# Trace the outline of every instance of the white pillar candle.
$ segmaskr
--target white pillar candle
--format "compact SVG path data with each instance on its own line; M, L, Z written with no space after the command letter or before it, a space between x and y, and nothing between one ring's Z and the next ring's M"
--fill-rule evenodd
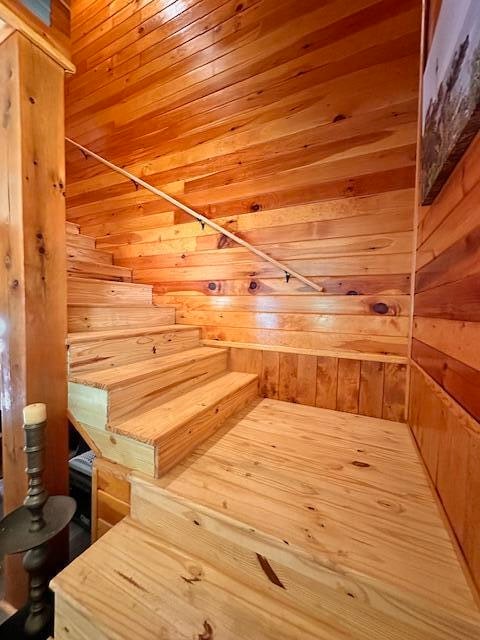
M27 425L39 424L45 421L47 416L46 411L46 405L43 403L36 403L26 406L23 410L23 416L24 424Z

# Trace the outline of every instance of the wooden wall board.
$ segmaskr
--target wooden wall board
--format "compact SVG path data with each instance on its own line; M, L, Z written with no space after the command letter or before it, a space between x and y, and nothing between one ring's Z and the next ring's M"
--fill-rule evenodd
M386 363L375 361L363 361L359 359L347 359L309 353L297 353L293 351L281 351L246 348L238 343L238 346L230 348L229 365L233 370L257 374L259 378L259 390L262 397L347 412L405 422L406 386L406 365L399 363Z
M409 242L411 238L407 224L403 226L401 221L396 228L404 226L404 230L383 233L349 237L339 229L333 229L331 223L328 229L316 229L314 224L291 226L285 229L283 237L276 237L275 233L265 233L263 238L251 238L259 250L274 252L278 260L295 260L327 257L331 260L336 258L350 256L361 256L367 250L376 256L382 255L386 256L409 253L410 249ZM218 244L221 240L220 236L209 237L209 242L216 241L217 246L193 253L180 253L180 251L193 248L195 240L185 240L183 248L180 241L168 243L164 248L161 242L144 244L140 247L125 247L115 252L117 264L138 269L167 268L202 266L210 264L225 265L232 261L248 261L254 259L248 249L240 248L231 241L226 241L222 250L218 252ZM363 233L373 221L358 218L357 233ZM399 220L390 215L389 225L393 226ZM382 226L382 219L377 217L374 221ZM249 236L242 234L243 239ZM111 237L106 241L111 243Z
M70 137L177 197L320 284L327 295L314 295L301 283L283 281L283 275L199 224L103 167L68 148L68 219L81 225L82 232L97 237L97 247L114 252L115 263L133 269L134 281L154 285L156 303L176 305L180 322L202 325L206 339L292 349L311 349L347 359L382 361L391 357L399 363L407 356L417 110L420 7L416 0L358 0L321 3L264 0L151 3L136 7L132 3L97 0L72 7L73 58L79 72L68 81L67 126ZM265 385L281 395L296 396L299 384L305 398L313 402L313 392L305 381L274 380L277 371L287 371L289 356L267 356Z
M233 298L231 306L227 306L223 316L221 310L222 298L210 298L200 302L201 307L197 310L194 304L199 302L198 298L177 298L174 303L180 308L179 315L183 320L188 315L206 319L217 316L215 323L208 320L200 323L207 324L229 325L228 319L230 313L235 313L238 318L239 326L249 327L265 325L274 328L293 328L317 331L331 331L377 335L405 336L408 328L408 318L404 317L399 304L407 296L392 298L387 295L369 299L362 296L336 296L317 298L270 298L262 310L262 302L268 298Z
M252 207L250 211L244 213L215 218L216 222L235 232L245 232L265 228L280 232L285 225L304 223L313 223L365 215L401 213L411 210L413 195L413 189L402 189L361 197L340 198L324 202L309 203L287 207L264 209ZM103 225L114 220L116 233L110 233L104 238L97 232L97 245L112 244L119 252L119 244L142 244L150 242L158 242L154 254L168 252L168 241L190 238L195 239L216 234L215 230L207 226L202 230L196 222L184 220L181 224L174 224L176 219L172 212L158 211L158 201L151 203L143 204L136 208L127 208L105 213L99 212L92 216L82 217L82 227L89 229L91 225ZM154 215L158 216L156 223L145 227L163 227L157 230L143 231L140 224L136 232L130 227L132 218L138 221L144 219L149 220ZM217 234L214 246L202 248L217 248L220 239ZM266 235L268 243L271 235ZM132 249L142 250L141 246ZM146 249L153 248L147 245ZM378 233L378 228L373 232Z
M360 361L354 360L339 359L338 364L337 409L343 411L350 413L358 413L359 409L360 368Z
M338 373L338 358L326 356L317 356L317 374L316 393L315 406L330 409L336 409L337 403Z
M480 311L479 264L480 217L478 206L480 191L480 137L478 134L433 203L427 207L418 206L418 219L412 351L411 381L409 395L409 417L417 442L478 587L480 587L480 563L478 549L478 538L480 510L477 492L480 480L478 453L480 406L479 398L480 368L479 345ZM440 2L431 2L428 38L430 42Z
M480 224L471 231L463 236L456 242L424 266L420 268L416 275L415 288L416 292L421 292L444 285L457 282L471 276L478 275L480 268Z
M134 100L127 86L125 104L120 106L111 95L105 105L99 101L103 109L96 114L96 121L100 127L113 119L123 123L133 118L159 112L162 108L168 110L215 93L232 85L247 81L258 75L279 75L282 67L291 69L299 56L303 55L308 60L318 60L319 50L325 62L338 61L340 51L345 57L363 49L369 49L375 33L375 43L385 44L386 39L393 40L391 33L385 34L377 24L389 18L398 29L397 39L413 32L411 20L418 8L415 2L405 2L400 6L386 2L379 2L362 15L355 11L355 4L373 4L368 0L344 7L340 1L329 7L319 7L316 2L302 2L302 8L287 5L287 11L280 11L283 22L281 27L273 14L260 21L262 32L256 37L243 38L237 32L236 47L225 54L221 42L211 47L213 57L203 63L201 55L199 67L195 55L165 72L162 68L161 82L148 83L148 76L137 83L133 82L130 90L141 96L141 103ZM76 124L71 130L77 135L92 129L92 122L87 119L96 108L90 107L75 115ZM258 55L258 50L267 53L267 65ZM215 60L217 71L215 75L210 74L211 64ZM324 79L332 74L332 67L323 70ZM341 57L336 66L336 76L342 63ZM113 28L107 36L114 39L115 32ZM347 20L342 20L342 14L351 13ZM322 29L328 20L333 23ZM126 21L118 27L126 28ZM101 40L93 45L99 48ZM404 55L412 52L407 50Z
M290 280L287 284L284 278L260 279L253 275L245 280L219 280L218 277L212 280L189 281L186 288L185 282L168 281L154 285L156 304L161 304L161 296L166 293L170 293L182 295L227 295L254 296L258 294L272 296L278 295L291 296L299 296L312 295L312 291L300 283ZM325 293L344 295L408 294L410 284L410 274L400 274L402 275L378 276L362 275L345 278L339 277L312 277L312 280L323 287ZM175 278L175 273L172 269L170 277Z
M357 315L319 315L312 313L295 313L281 312L277 313L265 312L245 312L236 310L218 311L196 311L184 312L180 310L177 314L177 322L198 325L224 327L236 327L250 329L260 329L267 327L274 329L285 330L305 331L376 336L405 337L408 329L408 318L395 318L378 316L374 318Z
M415 313L424 317L433 317L478 322L480 319L480 279L477 274L473 276L468 276L463 279L420 292L415 297Z
M275 347L282 351L289 348L299 352L303 350L332 355L336 355L346 358L401 362L405 361L407 354L406 338L386 336L367 336L356 334L347 334L307 331L229 327L221 326L203 326L203 338L214 342L219 346L235 343L258 344L268 347Z
M383 407L382 417L385 419L400 421L404 420L404 404L406 392L407 365L388 363L385 364L384 386Z
M359 414L382 418L383 412L384 382L385 374L385 365L381 362L373 362L361 361L359 403Z
M479 392L480 376L480 371L457 360L421 341L414 339L412 347L412 358L460 404L478 420L480 419L480 396Z
M452 209L448 208L450 204L445 204L445 218L421 244L417 249L417 268L420 268L461 240L478 227L477 206L480 188L477 182L469 191L462 184L461 188L465 190L457 205ZM460 175L455 171L443 189L452 188L452 179ZM441 199L446 197L443 192L437 197ZM479 137L472 144L479 144Z
M419 365L413 364L411 374L409 421L433 482L438 492L478 588L480 587L480 565L479 542L480 502L478 496L480 457L480 424L466 411L432 378Z
M289 313L318 316L325 316L329 319L333 316L358 316L363 320L365 315L375 318L401 318L408 317L409 309L409 296L402 294L379 293L375 295L364 295L357 293L353 295L331 295L326 293L322 296L312 295L286 295L286 287L284 295L264 295L261 291L255 294L256 288L248 295L224 295L221 291L213 290L211 296L189 295L183 292L165 295L157 298L179 308L181 313L185 308L185 313L196 312L219 312L223 310L230 312Z
M442 318L425 318L416 316L414 320L413 327L413 336L420 341L475 369L480 371L480 323L459 321Z

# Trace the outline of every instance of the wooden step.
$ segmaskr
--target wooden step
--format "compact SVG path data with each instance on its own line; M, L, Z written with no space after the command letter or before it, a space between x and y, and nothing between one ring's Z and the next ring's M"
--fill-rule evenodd
M82 234L72 234L67 231L66 238L68 244L73 245L79 248L94 250L96 247L96 242L94 237L87 236Z
M194 348L200 345L200 328L187 325L162 325L157 327L128 328L70 333L67 340L69 372L74 373L108 368L154 357L158 357Z
M76 235L80 233L80 226L77 224L72 222L66 221L65 226L66 224L66 233L69 234Z
M175 323L175 308L166 306L160 307L151 305L147 306L113 306L95 304L95 306L70 304L68 311L68 332L93 332L111 329L158 327L160 325L171 325Z
M275 592L288 605L317 621L317 638L340 640L346 638L377 640L462 640L480 637L480 615L473 587L448 528L407 425L278 401L262 400L228 420L223 428L163 477L155 481L131 474L131 517L152 531L159 543L174 544L187 558L192 552L203 567L227 572L239 585L248 584L260 593Z
M96 249L85 248L77 246L75 243L70 243L67 236L67 258L73 260L89 261L91 262L112 265L113 263L113 254L109 252Z
M183 640L201 638L217 640L326 640L333 637L326 628L319 634L315 625L303 614L289 607L287 593L265 580L265 588L260 591L251 587L246 572L242 583L231 578L228 571L221 572L192 553L183 553L173 545L165 543L127 517L117 525L52 580L51 586L55 594L55 640L133 640ZM386 633L384 638L399 640L399 635ZM419 640L419 636L403 636L402 640ZM373 637L365 634L361 640Z
M130 268L102 263L97 263L89 261L71 259L67 258L67 273L76 277L80 277L92 279L131 282L132 278L132 272Z
M148 305L152 304L152 291L153 287L149 285L125 282L109 282L92 279L72 277L71 275L68 279L68 304L93 305L101 304L106 305L124 305L128 306L137 305Z
M163 325L148 327L123 327L116 329L109 329L93 331L83 331L70 332L67 337L66 345L74 345L83 344L101 341L107 341L125 337L143 336L152 333L163 332L167 333L173 331L180 333L184 332L187 333L193 330L197 331L201 328L193 325L184 325L174 324L168 325Z
M160 477L172 468L196 447L212 435L232 414L248 405L258 394L258 377L254 374L227 372L156 406L116 425L113 429L116 433L153 445L155 450L155 476Z
M212 377L227 369L227 350L207 347L199 347L186 351L132 363L105 370L74 374L70 376L69 389L69 409L75 419L92 427L103 429L113 428L140 409L145 411L171 390L180 393L188 387Z

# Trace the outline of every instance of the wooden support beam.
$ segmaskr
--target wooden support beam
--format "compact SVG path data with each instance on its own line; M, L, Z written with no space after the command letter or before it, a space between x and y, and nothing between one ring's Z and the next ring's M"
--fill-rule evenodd
M51 494L68 492L68 446L66 412L66 364L65 341L67 329L66 304L66 289L64 127L64 69L17 30L0 45L0 350L5 512L9 511L21 504L25 494L25 463L23 451L22 408L27 403L46 402L48 410L46 486ZM26 584L19 560L9 558L6 567L6 600L17 606L23 604Z

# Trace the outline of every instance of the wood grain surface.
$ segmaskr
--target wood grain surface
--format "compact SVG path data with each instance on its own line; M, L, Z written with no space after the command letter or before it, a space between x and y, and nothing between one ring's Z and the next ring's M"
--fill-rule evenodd
M418 226L412 354L413 362L410 389L410 421L423 456L477 584L480 588L480 556L478 550L480 543L480 503L478 496L480 477L479 451L480 427L480 332L480 215L478 205L480 190L480 140L477 136L432 205L418 208ZM435 1L432 5L432 29L441 3Z
M233 417L217 433L163 478L155 481L135 473L131 475L130 515L106 534L53 581L56 603L56 637L60 640L90 638L128 640L133 636L146 640L162 638L221 638L225 640L337 640L348 637L354 640L474 640L478 635L480 616L468 580L439 511L437 502L407 425L273 400L262 400ZM115 518L115 513L103 506L105 515ZM126 492L115 483L112 491Z
M23 503L27 486L22 413L24 405L43 401L47 406L46 452L49 460L44 477L46 487L52 495L68 493L68 442L66 417L67 399L65 341L67 331L65 237L65 204L63 193L65 178L63 93L64 89L64 70L18 31L0 44L0 111L2 122L0 129L0 252L2 256L0 271L0 352L4 509L6 514ZM6 599L18 608L23 606L27 591L27 578L18 555L6 558L5 582ZM59 565L68 557L68 547L58 540L56 559Z
M319 295L293 279L287 284L276 269L152 195L72 148L68 148L68 220L80 224L83 233L97 237L97 249L114 251L115 264L132 269L134 281L153 285L157 303L177 306L177 321L203 326L206 339L309 349L331 353L397 357L400 364L407 355L417 101L420 7L416 0L303 1L273 0L126 3L96 0L94 15L85 0L74 4L72 16L72 45L77 74L69 79L67 95L67 129L70 137L184 202L325 288Z
M405 421L406 383L406 364L362 360L321 355L262 349L261 346L248 348L238 343L239 346L230 346L229 365L232 370L258 374L260 382L260 395L265 398L277 399L300 404L313 406L397 421Z

